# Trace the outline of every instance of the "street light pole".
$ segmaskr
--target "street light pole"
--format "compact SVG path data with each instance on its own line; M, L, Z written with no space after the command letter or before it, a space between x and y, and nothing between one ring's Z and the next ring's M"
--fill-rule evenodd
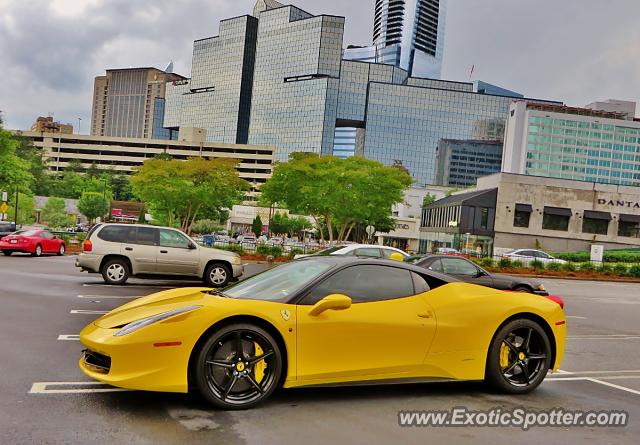
M16 186L16 193L15 204L14 219L14 223L16 226L17 228L18 222L18 216L19 196L19 188L20 187Z

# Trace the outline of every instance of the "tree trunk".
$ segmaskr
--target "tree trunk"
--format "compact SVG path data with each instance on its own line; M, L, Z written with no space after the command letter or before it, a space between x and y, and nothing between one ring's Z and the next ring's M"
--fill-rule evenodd
M329 234L329 242L332 243L333 241L333 228L331 218L331 216L327 214L326 216L325 214L325 222L326 222Z
M350 233L351 235L352 230L354 227L356 223L354 222L353 221L350 225L346 235L344 239L345 241L348 240Z

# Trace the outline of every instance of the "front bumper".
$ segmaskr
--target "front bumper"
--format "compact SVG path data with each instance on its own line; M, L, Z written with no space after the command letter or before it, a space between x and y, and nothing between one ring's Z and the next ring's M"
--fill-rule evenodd
M237 278L243 275L244 271L244 265L242 264L238 265L232 265L232 269L233 277L236 278Z

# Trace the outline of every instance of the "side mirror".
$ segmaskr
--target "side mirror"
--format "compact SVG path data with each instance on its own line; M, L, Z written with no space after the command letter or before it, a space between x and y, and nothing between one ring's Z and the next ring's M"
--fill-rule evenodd
M345 295L339 294L331 294L316 303L311 309L309 313L310 316L316 316L327 310L342 310L347 309L351 307L352 302L351 298Z
M478 269L478 271L476 275L476 278L483 277L483 276L487 276L487 274L482 270Z
M189 249L192 250L197 249L197 247L194 243L190 243L189 245Z

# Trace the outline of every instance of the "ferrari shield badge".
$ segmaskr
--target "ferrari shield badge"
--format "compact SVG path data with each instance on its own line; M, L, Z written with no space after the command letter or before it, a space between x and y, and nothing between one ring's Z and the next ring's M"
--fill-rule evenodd
M287 321L289 320L291 315L289 310L287 309L282 309L281 311L281 315L284 320Z

